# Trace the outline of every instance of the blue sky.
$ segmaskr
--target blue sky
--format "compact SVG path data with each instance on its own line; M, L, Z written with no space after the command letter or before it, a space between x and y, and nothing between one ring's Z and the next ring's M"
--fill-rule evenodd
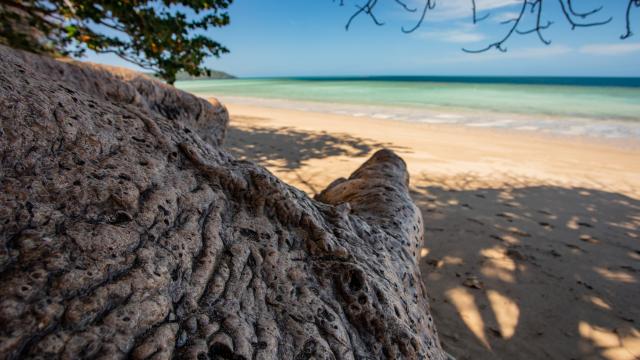
M599 27L572 29L563 18L557 1L545 1L545 16L555 24L543 33L553 42L548 46L543 45L534 34L512 37L505 45L509 50L505 54L494 50L481 54L467 54L461 51L461 47L480 48L501 38L510 25L499 25L500 21L518 11L522 0L476 0L480 14L491 13L487 19L474 26L471 21L471 0L436 0L437 8L427 15L425 23L412 34L403 34L401 27L411 27L417 20L418 14L405 12L391 0L381 0L377 15L386 24L376 27L366 15L356 19L349 30L345 32L345 24L356 9L355 5L365 0L345 0L345 6L340 6L338 0L237 0L230 8L231 25L225 28L210 30L208 34L228 47L232 52L219 59L212 58L206 61L209 67L243 77L262 76L425 75L620 76L640 76L640 9L636 9L632 19L636 35L624 41L619 38L624 32L624 16L627 0L574 0L575 7L581 11L604 5L603 11L591 17L595 20L615 18L610 24ZM132 67L119 59L104 55L89 55L86 60ZM424 0L405 0L419 8Z

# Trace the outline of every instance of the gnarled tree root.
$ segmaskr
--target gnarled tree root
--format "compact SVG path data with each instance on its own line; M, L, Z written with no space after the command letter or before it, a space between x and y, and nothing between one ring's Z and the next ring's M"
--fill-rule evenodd
M347 180L336 181L314 201L255 164L235 160L221 148L228 117L223 105L210 103L134 73L108 71L93 65L60 62L0 47L0 166L0 358L11 358L256 359L370 359L374 358L445 359L431 316L415 254L423 237L420 213L407 194L408 176L404 162L389 150L379 151Z

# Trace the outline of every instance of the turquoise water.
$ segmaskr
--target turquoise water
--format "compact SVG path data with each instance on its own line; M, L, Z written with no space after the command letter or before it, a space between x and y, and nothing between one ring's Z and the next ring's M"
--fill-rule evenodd
M176 82L177 87L198 95L207 96L276 99L308 102L390 107L410 111L425 109L454 110L458 109L552 117L566 117L588 119L636 121L640 120L640 79L600 78L472 78L458 77L418 78L320 78L278 79L197 80Z

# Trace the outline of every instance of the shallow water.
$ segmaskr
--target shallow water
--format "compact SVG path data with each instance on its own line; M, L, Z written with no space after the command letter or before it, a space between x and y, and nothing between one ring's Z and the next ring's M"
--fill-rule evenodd
M342 78L198 80L177 82L177 87L201 96L214 96L231 101L257 105L334 113L357 116L366 116L385 119L439 123L457 123L479 127L505 127L523 130L543 130L575 135L592 135L613 138L640 138L640 79L598 78L473 78L451 77L447 78Z

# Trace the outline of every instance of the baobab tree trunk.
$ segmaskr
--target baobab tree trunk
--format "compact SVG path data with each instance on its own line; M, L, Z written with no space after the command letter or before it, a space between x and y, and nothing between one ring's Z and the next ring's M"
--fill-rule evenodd
M431 316L416 257L422 238L421 214L408 196L408 176L404 162L391 151L380 150L348 179L337 180L314 201L253 163L235 160L221 147L229 115L221 104L210 103L135 73L84 64L65 63L0 47L0 158L2 170L0 182L0 358L268 359L371 359L376 358L445 359Z

